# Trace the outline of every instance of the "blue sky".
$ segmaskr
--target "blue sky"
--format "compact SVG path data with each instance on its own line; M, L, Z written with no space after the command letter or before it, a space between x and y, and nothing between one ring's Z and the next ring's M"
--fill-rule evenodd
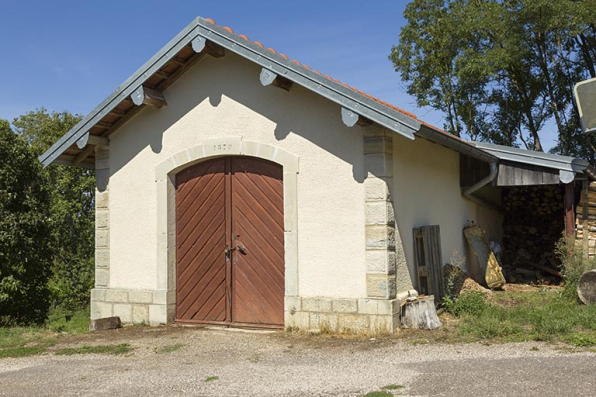
M388 58L392 46L398 42L400 29L405 22L402 16L407 0L343 1L276 1L264 0L159 1L149 0L139 1L115 0L72 1L62 0L42 1L3 1L0 19L0 76L4 77L0 89L0 118L11 120L19 115L43 106L52 111L68 111L85 115L90 111L158 50L197 16L214 19L218 24L231 27L236 33L244 34L297 60L415 114L420 118L439 127L443 127L443 115L430 109L418 109L414 99L406 94L404 86ZM553 145L553 134L546 134L543 144L548 148Z

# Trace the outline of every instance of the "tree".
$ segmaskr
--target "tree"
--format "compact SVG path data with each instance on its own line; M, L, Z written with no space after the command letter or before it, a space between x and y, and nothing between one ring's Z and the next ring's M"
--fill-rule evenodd
M67 310L73 310L85 307L89 302L89 291L93 287L94 273L94 201L95 179L93 170L63 165L51 165L43 171L48 180L51 200L52 227L51 234L54 250L52 257L52 276L50 281L52 304ZM44 152L79 121L80 117L67 112L49 113L43 108L28 113L14 120L15 129L30 145L37 156Z
M0 307L0 325L17 324L42 323L46 318L49 306L48 278L50 274L51 255L52 251L51 247L50 196L41 173L41 167L34 153L29 147L26 141L12 131L7 121L0 119Z
M473 140L484 140L507 145L523 145L528 149L543 150L542 136L545 125L553 123L558 130L558 143L554 150L560 154L576 155L594 160L596 155L596 138L583 136L579 131L577 111L572 94L573 84L590 77L596 77L596 2L584 0L416 0L409 3L404 14L408 24L401 31L399 44L393 47L390 58L407 86L408 93L416 97L419 106L430 106L445 113L447 130L456 135L467 135Z

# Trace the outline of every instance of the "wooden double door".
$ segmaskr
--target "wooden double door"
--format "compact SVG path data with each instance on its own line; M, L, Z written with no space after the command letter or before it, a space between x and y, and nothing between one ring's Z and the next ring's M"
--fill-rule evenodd
M283 204L283 170L281 166L258 158L237 156L219 158L199 163L176 174L176 255L177 259L176 322L207 323L269 327L284 326L284 227Z

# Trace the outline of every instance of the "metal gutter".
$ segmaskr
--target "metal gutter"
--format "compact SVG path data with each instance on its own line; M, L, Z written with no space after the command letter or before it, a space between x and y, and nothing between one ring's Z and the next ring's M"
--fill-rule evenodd
M490 167L490 171L488 175L482 179L466 189L462 193L462 195L469 198L476 191L492 182L498 175L498 161L494 160L489 163Z
M197 38L202 37L262 66L263 67L324 97L355 113L373 121L409 139L414 139L414 133L420 129L421 125L419 121L373 100L347 87L283 57L217 25L199 17L195 19L103 101L88 115L38 158L44 167L50 164L88 132L92 127L130 95L183 48Z
M577 173L581 173L592 167L587 160L566 156L528 150L481 142L472 142L476 147L492 154L502 160L510 161L554 169Z
M421 129L415 133L416 136L424 138L434 143L439 144L456 151L482 161L489 163L497 161L497 157L483 150L478 148L473 145L454 136L444 133L439 132L425 125L422 125Z

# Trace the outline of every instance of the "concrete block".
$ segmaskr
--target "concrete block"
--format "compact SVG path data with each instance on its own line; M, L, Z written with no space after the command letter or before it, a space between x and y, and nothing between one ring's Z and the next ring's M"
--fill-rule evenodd
M331 299L327 298L319 297L311 297L307 298L302 298L302 310L310 312L332 312L332 306Z
M113 315L119 317L123 323L132 323L132 308L130 304L114 304L113 307Z
M393 206L390 201L370 201L366 202L365 213L365 219L366 225L395 225L395 220Z
M96 190L95 194L96 208L99 209L107 209L109 206L109 193L106 189L106 191L102 191Z
M96 248L109 248L109 230L103 229L97 229L95 232L95 244Z
M391 274L395 273L396 268L395 261L396 257L395 252L386 250L366 250L366 266L367 272L372 273L384 273Z
M332 301L333 312L344 313L356 313L358 310L357 299L336 299Z
M109 268L110 264L110 253L109 249L96 249L95 252L95 267L98 268Z
M149 319L148 323L153 326L159 325L163 325L168 324L167 305L149 305Z
M95 272L95 286L98 287L109 288L110 273L108 269L96 269Z
M286 328L290 327L294 327L303 330L310 329L310 318L309 313L305 312L297 312L293 314L287 311L284 314L285 320L285 324Z
M382 225L367 225L365 227L366 249L386 249L393 250L395 247L395 230L393 227Z
M370 314L374 315L378 314L378 304L379 300L377 299L359 299L358 302L358 313L361 314Z
M396 304L395 300L389 300L381 299L383 300L378 300L378 314L381 315L393 315L394 311L393 309ZM397 302L397 306L399 306L399 302Z
M372 176L366 178L364 182L365 190L365 197L366 201L387 201L391 200L392 182L392 178L380 178Z
M100 210L96 211L95 222L95 227L98 228L108 228L109 226L109 211L103 210L105 211L98 211Z
M367 315L345 314L338 315L339 327L338 332L360 333L364 333L368 332L369 324Z
M366 278L367 292L367 296L373 298L381 298L390 299L395 297L396 291L396 287L395 276L391 275L381 274L367 274Z
M112 316L112 305L111 303L99 302L91 302L91 319L96 319L110 317Z
M132 317L133 323L142 323L149 324L149 309L147 305L132 305Z
M91 298L91 302L101 302L105 301L105 293L106 289L100 288L94 288L90 290Z
M284 303L285 311L293 312L297 312L302 310L301 299L300 297L290 296L286 296L284 300Z
M153 303L153 295L152 291L147 291L131 290L128 294L128 301L131 303L143 303L148 304Z
M176 292L175 290L168 291L164 290L155 290L157 291L153 291L153 299L152 303L157 304L175 304Z
M338 332L338 315L334 314L324 313L318 313L318 327L312 327L317 328L324 332ZM311 316L317 314L315 313L311 313Z
M127 303L128 301L128 292L125 290L107 289L105 295L105 299L107 302L120 303Z
M309 329L320 329L320 324L321 314L319 313L314 312L310 312L309 315Z
M393 316L389 315L380 315L376 316L370 316L369 321L369 333L372 335L383 335L392 334L396 327Z

